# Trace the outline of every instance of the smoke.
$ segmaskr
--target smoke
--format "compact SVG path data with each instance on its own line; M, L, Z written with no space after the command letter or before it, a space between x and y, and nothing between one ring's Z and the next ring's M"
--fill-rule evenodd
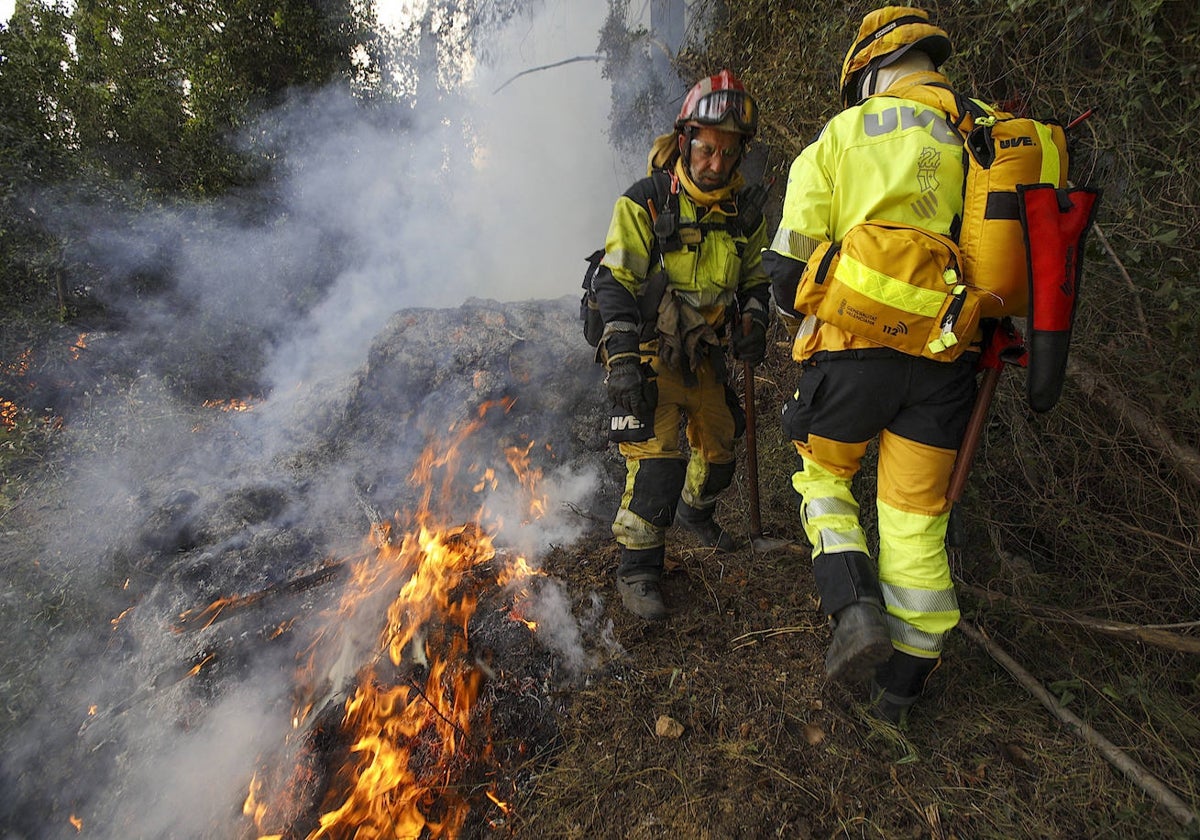
M237 836L242 817L236 812L258 754L279 743L289 728L292 651L286 638L264 654L236 654L247 647L235 624L216 625L201 636L172 634L171 620L213 593L262 589L291 568L310 568L338 549L322 531L342 522L360 526L358 459L417 454L348 451L315 487L299 467L314 428L335 426L366 362L371 343L398 309L456 306L469 298L515 301L576 296L583 260L604 234L614 198L639 174L644 161L617 159L608 147L609 88L595 62L581 61L512 78L525 70L593 52L606 4L549 1L539 13L495 34L496 66L477 68L471 87L397 121L363 110L338 89L299 94L253 129L246 139L279 162L274 188L209 203L119 214L53 196L46 210L80 262L90 266L89 291L121 327L92 334L88 352L95 375L67 421L76 459L49 509L26 539L41 545L37 557L20 559L22 582L5 595L3 688L23 712L21 733L8 735L0 770L0 824L10 837L75 837L77 816L89 838ZM486 502L504 523L500 539L535 558L552 544L570 542L581 531L569 508L596 493L599 477L565 466L543 476L550 509L540 520L510 509L498 493ZM598 608L576 618L560 585L544 585L532 612L568 669L585 669L584 639L595 633L617 648ZM221 655L211 681L234 685L200 708L176 667L197 655L200 641ZM203 400L251 399L255 409L243 416L218 413L198 429L194 407ZM119 623L130 575L148 594Z

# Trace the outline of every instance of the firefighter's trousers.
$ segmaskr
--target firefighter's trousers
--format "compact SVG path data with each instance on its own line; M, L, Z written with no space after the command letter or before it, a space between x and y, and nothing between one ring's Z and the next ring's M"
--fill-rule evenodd
M805 362L797 391L784 407L784 425L803 463L791 480L801 499L802 524L813 549L814 574L823 610L831 615L855 600L874 597L885 604L893 646L899 651L924 659L939 657L944 636L960 618L944 543L950 507L946 494L954 461L971 410L975 392L975 354L947 364L879 349L818 353ZM879 437L876 500L879 542L877 574L874 568L851 485L870 442Z
M734 447L736 428L734 410L727 400L724 372L716 370L711 362L704 361L694 375L694 384L688 384L683 373L673 371L654 357L658 398L653 421L653 436L648 441L619 443L619 451L626 460L626 485L611 529L618 543L626 549L640 550L664 546L666 529L672 524L679 499L698 510L714 508L719 494L731 484L735 469ZM681 420L686 420L686 438L689 454L682 451L680 435Z

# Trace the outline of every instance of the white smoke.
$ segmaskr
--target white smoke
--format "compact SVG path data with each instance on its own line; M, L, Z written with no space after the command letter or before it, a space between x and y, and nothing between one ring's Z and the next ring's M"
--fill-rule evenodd
M235 486L247 479L285 484L294 428L306 420L304 397L322 388L344 389L363 365L371 341L395 311L412 307L451 307L471 297L509 301L577 295L582 260L604 236L614 199L640 172L644 161L617 159L607 146L608 87L596 62L580 61L514 78L523 71L594 51L607 4L548 0L540 12L493 36L499 63L478 69L469 89L447 110L417 112L405 131L367 118L343 92L327 91L297 97L256 129L256 142L276 150L282 178L270 196L241 195L234 201L107 219L90 210L71 222L99 271L92 291L114 311L128 314L123 340L138 354L137 383L113 402L102 422L122 424L111 452L86 452L90 465L65 499L89 520L88 528L47 530L39 566L63 578L57 585L85 599L111 571L88 568L146 515L145 485L171 477L181 489ZM290 669L270 656L243 663L234 689L209 708L180 707L182 692L155 680L165 664L186 659L189 641L170 634L171 604L163 597L138 604L123 637L127 649L92 668L75 657L104 645L94 638L50 636L51 653L34 680L75 718L38 722L6 745L4 779L22 779L21 795L70 811L75 798L111 821L87 820L83 836L102 838L236 836L243 826L236 807L247 788L256 758L288 731ZM245 374L239 353L262 375L266 400L222 435L196 435L187 412L173 410L168 383L187 365L209 366L231 384ZM598 477L562 470L543 477L551 511L536 521L506 511L501 539L533 557L578 535L581 525L570 509L596 493ZM597 634L616 646L598 608L577 619L561 586L550 583L532 608L548 643L570 670L586 669L585 639ZM85 746L110 769L104 777L78 780L78 791L42 790L22 765L48 750L79 749L73 737L90 704L100 709ZM312 498L325 506L352 506L353 468L342 466ZM153 296L131 295L114 280L132 275L170 278L170 287ZM77 837L75 826L57 818L54 824L38 824L38 837ZM319 286L319 301L295 300ZM104 601L96 594L91 608L103 614ZM245 640L216 639L231 648Z

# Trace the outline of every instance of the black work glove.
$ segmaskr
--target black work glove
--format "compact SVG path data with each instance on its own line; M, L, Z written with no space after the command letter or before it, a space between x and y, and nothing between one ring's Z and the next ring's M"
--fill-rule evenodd
M753 365L758 365L764 360L766 353L766 326L757 320L751 320L751 326L748 333L737 334L732 337L731 346L735 358Z
M618 358L610 363L608 374L605 381L610 398L615 405L642 419L647 419L652 409L646 398L646 381L639 358L632 355Z

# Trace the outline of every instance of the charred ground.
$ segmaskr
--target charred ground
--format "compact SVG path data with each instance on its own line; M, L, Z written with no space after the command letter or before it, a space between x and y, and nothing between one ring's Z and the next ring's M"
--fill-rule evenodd
M761 500L765 532L793 544L760 554L745 543L749 495L743 466L718 513L744 544L725 555L699 546L684 532L670 532L665 590L674 613L668 622L651 626L623 612L611 587L617 554L608 530L623 467L604 439L603 391L568 300L521 304L469 303L458 309L399 312L375 342L368 363L345 391L316 398L293 447L278 455L272 474L207 485L167 474L145 485L118 527L97 522L112 506L64 496L73 463L60 456L6 515L5 569L9 584L6 738L22 748L6 761L7 827L14 836L67 836L71 814L118 837L144 824L122 810L133 780L123 777L143 727L169 721L176 730L202 729L212 708L271 661L281 674L302 647L302 628L326 607L342 581L329 560L367 530L379 511L404 508L418 493L399 458L361 455L409 452L499 400L511 399L475 436L480 450L534 440L541 469L598 475L595 493L563 510L572 538L549 544L540 564L566 598L582 650L581 660L505 617L506 597L485 572L471 578L482 604L471 626L472 651L489 673L454 794L472 803L463 836L482 837L1166 837L1182 833L1172 816L1054 718L979 647L957 632L908 730L898 732L862 715L862 693L826 683L822 663L828 632L814 599L808 557L788 479L794 461L773 420L795 374L777 332L768 362L757 371ZM962 510L974 539L954 553L966 619L1005 645L1069 704L1091 719L1094 703L1071 700L1089 689L1083 661L1159 657L1182 714L1166 719L1150 706L1141 725L1127 728L1128 703L1092 722L1187 798L1192 780L1186 760L1158 751L1145 733L1187 739L1194 696L1183 654L1165 654L1038 618L1011 601L1017 588L1055 575L1027 559L999 557L976 518L987 505L971 500ZM335 685L302 746L274 766L284 780L305 767L289 836L304 837L347 742L336 726L342 694ZM76 455L121 444L110 437L128 418L80 415L68 435ZM248 607L178 632L180 614L222 596L264 595ZM54 532L92 527L92 556L64 555ZM211 443L229 458L239 452L208 409L185 421L210 424ZM218 823L179 829L177 836L223 836ZM57 733L29 752L22 730ZM86 688L100 709L94 721L78 706ZM64 677L57 656L91 664ZM146 395L127 391L125 408L136 416ZM682 726L681 732L658 734L664 715ZM330 502L330 483L356 498ZM499 790L507 812L485 796Z

